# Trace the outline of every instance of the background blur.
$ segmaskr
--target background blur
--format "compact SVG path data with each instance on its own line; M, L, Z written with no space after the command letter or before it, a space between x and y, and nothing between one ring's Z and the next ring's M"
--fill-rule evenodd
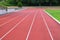
M7 6L60 6L60 0L0 0L0 5Z

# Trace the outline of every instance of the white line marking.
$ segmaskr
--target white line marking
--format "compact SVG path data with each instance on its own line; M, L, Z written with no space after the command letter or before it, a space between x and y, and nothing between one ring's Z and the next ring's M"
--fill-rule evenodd
M32 29L34 22L37 14L37 12L34 16L31 24L27 35L26 40L28 40L28 38Z
M20 21L12 28L5 34L0 38L0 40L1 40L6 36L17 27L18 27L18 25L26 19L30 14L26 16Z
M0 24L0 27L12 21L13 20L14 20L20 16L16 16L18 17L15 17L10 20L9 20L6 22L2 24Z
M43 11L47 14L56 21L56 22L60 24L60 22L50 14L46 11L45 10Z
M42 16L42 12L41 15L45 24L49 34L51 38L51 40L54 40L51 32L45 19L43 15Z

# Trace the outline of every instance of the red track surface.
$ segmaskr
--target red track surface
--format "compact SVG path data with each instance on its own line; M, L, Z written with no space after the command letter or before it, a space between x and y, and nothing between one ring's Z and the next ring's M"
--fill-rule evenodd
M29 8L27 9L26 9L22 11L20 11L13 13L2 16L0 16L0 40L60 40L60 24L59 24L56 22L43 11L43 9L39 8Z

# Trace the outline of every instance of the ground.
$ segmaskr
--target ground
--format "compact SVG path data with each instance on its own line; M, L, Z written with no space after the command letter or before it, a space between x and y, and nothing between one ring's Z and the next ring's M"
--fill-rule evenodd
M48 15L42 10L45 10L45 8L41 8L37 7L39 8L35 7L30 7L21 11L13 12L11 14L7 14L2 16L0 16L0 40L60 40L60 24L59 24Z

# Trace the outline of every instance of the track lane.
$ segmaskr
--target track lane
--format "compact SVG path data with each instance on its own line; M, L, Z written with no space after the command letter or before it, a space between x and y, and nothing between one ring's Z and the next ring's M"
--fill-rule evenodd
M50 29L53 36L54 40L60 40L60 24L59 24L49 16L43 11L42 11L45 19Z
M0 31L0 37L3 35L9 30L16 24L23 18L28 15L28 11L27 13L21 16L20 16L12 21L5 24L1 26ZM29 14L33 12L31 10ZM26 12L26 11L25 10L25 12Z
M33 19L29 29L26 37L26 40L28 40L28 38L30 34L32 27L35 21L35 19L37 15L36 11L35 10L35 15Z
M2 18L0 18L0 24L6 23L5 22L10 20L14 18L16 16L20 15L20 16L24 15L28 12L30 12L28 10L30 9L26 10L25 10L12 13L11 14L6 16Z
M10 22L5 24L0 27L0 38L2 36L10 29L20 20L24 17L19 17ZM19 19L19 20L17 19L19 18Z
M33 12L33 9L31 15L28 16L21 24L17 25L17 27L10 33L5 37L1 40L25 40L26 36L30 26L35 12ZM31 11L31 10L30 9L30 11ZM15 34L14 35L14 33L15 33Z
M51 38L49 34L45 24L44 23L43 18L42 20L41 14L39 9L37 9L38 11L37 12L37 16L33 25L29 36L28 39L29 40L51 40Z

